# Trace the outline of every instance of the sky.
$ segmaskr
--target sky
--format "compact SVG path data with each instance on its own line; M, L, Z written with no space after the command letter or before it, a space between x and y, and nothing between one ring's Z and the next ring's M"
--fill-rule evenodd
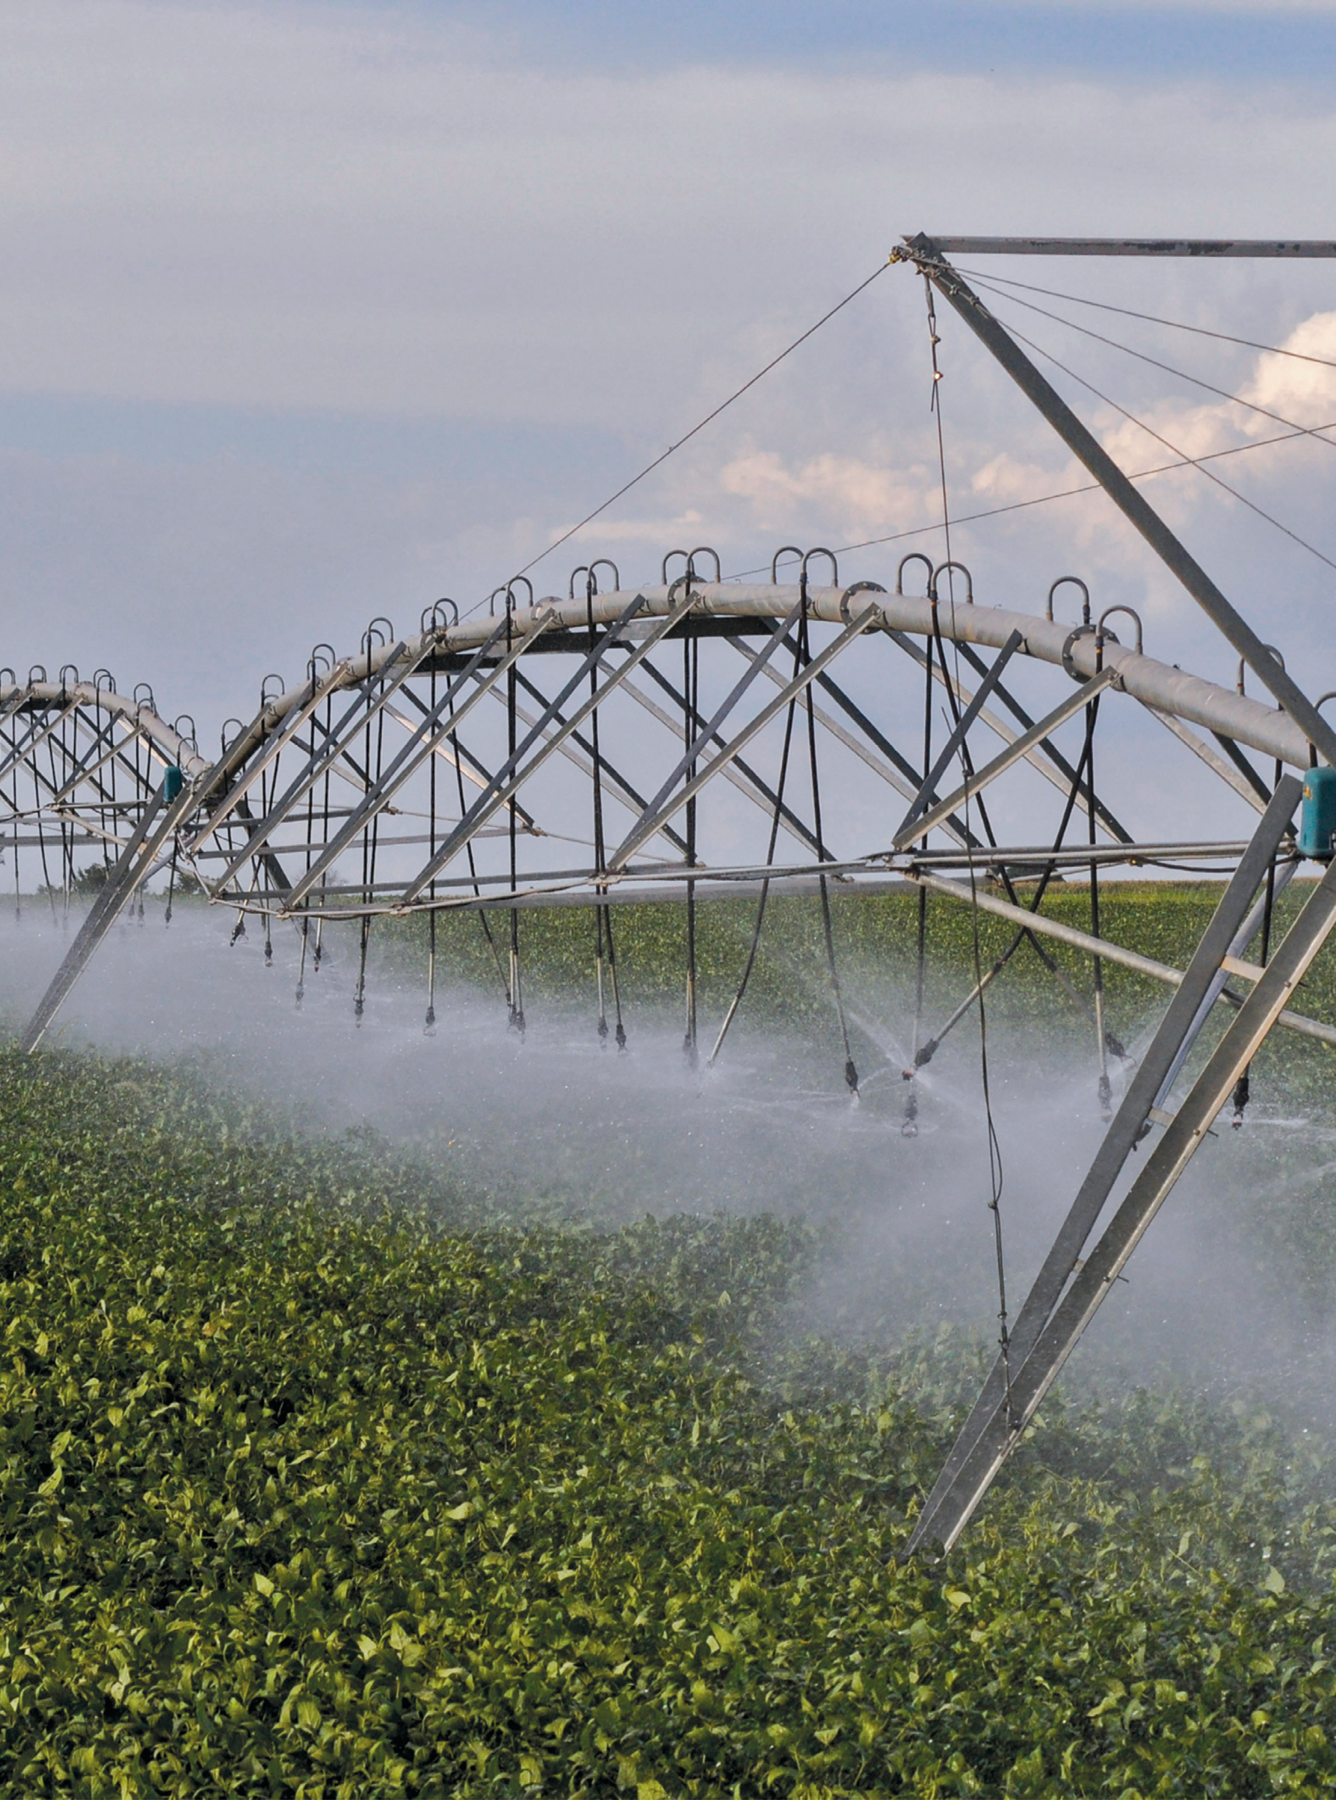
M108 666L123 690L148 681L166 717L189 711L208 750L225 716L250 716L268 671L296 680L316 640L351 650L373 614L406 629L442 594L474 607L876 270L904 232L1336 237L1336 4L914 4L490 0L486 6L422 1L0 0L0 236L0 659L18 669ZM683 542L716 544L727 574L766 568L777 544L895 542L842 555L841 574L893 582L898 555L920 545L941 556L939 485L922 283L896 266L589 530L532 570L539 592L564 592L572 564L611 555L627 582L655 578L662 553ZM1103 500L1073 499L967 524L974 514L1073 486L1068 456L952 319L939 324L948 502L981 598L1036 610L1056 575L1082 573L1103 601L1136 605L1152 652L1232 683L1232 659ZM1071 373L1044 366L1130 469L1254 441L1282 427L1336 422L1336 371L1013 289L989 303ZM1148 491L1264 635L1321 689L1336 686L1329 450L1313 438L1214 465L1272 524L1199 474L1160 477ZM992 258L972 269L1336 360L1336 263L1175 264ZM1044 307L1171 366L1159 369L1025 306Z

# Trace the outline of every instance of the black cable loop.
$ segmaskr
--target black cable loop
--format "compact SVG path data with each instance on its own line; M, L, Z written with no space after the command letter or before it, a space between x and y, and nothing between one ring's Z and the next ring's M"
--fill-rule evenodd
M1097 1093L1101 1117L1107 1123L1112 1117L1112 1092L1108 1069L1108 1047L1104 1022L1103 959L1096 955L1093 960L1094 1004L1099 1067ZM1096 804L1094 736L1101 695L1096 694L1086 707L1086 737L1084 757L1086 780L1088 843L1093 852L1096 842ZM1093 855L1090 864L1090 934L1097 940L1101 937L1098 860ZM1102 669L1105 634L1096 632L1096 673Z
M587 572L586 585L588 652L590 658L589 687L592 702L590 738L592 765L592 791L595 876L601 876L605 869L605 848L598 696L598 664L594 657L596 642L593 602L597 583L592 565ZM611 949L612 932L610 910L604 897L595 903L595 963L597 1002L597 1033L601 1043L606 1043L609 1031L605 998L605 943L607 947L610 973L615 966L615 954ZM614 975L612 981L617 1020L617 1045L624 1050L626 1040ZM606 897L606 886L596 880L596 894Z
M524 1038L526 1026L522 1000L518 909L512 904L509 910L509 978L507 984L509 1003L508 1026ZM513 662L507 675L508 766L513 767L517 750L517 679ZM508 833L510 890L513 897L517 887L517 841L518 819L513 782L508 807ZM512 581L505 590L506 654L510 655L513 645L513 623L516 604Z
M1262 936L1259 962L1264 968L1268 962L1275 900L1277 863L1281 852L1279 844L1268 863L1261 932ZM1238 1130L1243 1126L1245 1112L1251 1097L1251 1062L1238 1077L1232 1097L1233 1115L1231 1121L1232 1128ZM1283 772L1283 765L1280 759L1275 760L1273 772L1273 793L1279 785ZM1283 655L1273 646L1266 646L1284 667ZM1318 709L1330 695L1325 695L1316 704ZM1240 671L1240 692L1242 681L1242 671Z
M852 1099L859 1099L858 1073L852 1054L835 953L832 920L827 876L821 871L818 877L824 940L829 978L837 1015L844 1057L844 1078ZM806 714L814 833L819 865L828 859L823 832L814 705L810 683L803 689L802 700ZM799 659L802 668L810 663L809 613L807 559L805 555L800 578Z
M756 962L769 895L770 879L768 874L762 881L750 943L737 989L726 1013L706 1066L713 1066L719 1055L728 1031L741 1005ZM769 870L773 865L784 807L784 798L797 704L796 693L790 700L786 709L786 723L765 865ZM791 681L796 681L801 668L800 644L795 640Z
M686 1016L683 1049L689 1064L694 1067L697 1060L697 924L695 882L688 877L686 917ZM684 749L690 753L696 738L696 722L699 712L699 637L688 630L684 619L683 654L683 715ZM685 830L687 867L692 870L696 865L697 829L697 800L694 794L687 800ZM684 582L689 601L695 576L693 556L689 554ZM689 785L696 774L696 762L692 758L684 772L684 784Z
M436 1028L435 993L437 938L436 879L434 873L428 889L429 910L428 915L427 1004L424 1019L424 1035L434 1036ZM437 846L436 833L438 808L437 801L437 758L434 749L428 758L429 772L428 820L429 860L434 867ZM438 679L437 658L433 655L429 672L429 719L436 718Z

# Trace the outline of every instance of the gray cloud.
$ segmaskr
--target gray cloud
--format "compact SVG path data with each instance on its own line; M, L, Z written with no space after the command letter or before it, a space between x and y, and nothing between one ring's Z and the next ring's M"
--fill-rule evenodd
M690 424L874 267L903 229L1315 233L1332 217L1333 105L1305 89L1158 82L704 65L655 70L522 64L478 29L399 9L57 1L1 7L9 51L0 79L7 182L0 196L0 392L49 415L40 445L11 436L0 575L9 631L5 660L101 660L215 713L247 707L263 664L292 672L317 636L345 645L374 610L404 617L445 590L472 602ZM608 548L636 578L658 569L659 534L690 526L740 568L764 563L778 538L870 537L926 523L931 466L921 297L909 272L897 269L553 566ZM1044 264L1042 278L1273 341L1331 303L1327 269L1285 265L1220 269ZM994 590L1030 595L1079 558L1193 645L1192 611L1096 506L1069 502L962 536ZM1067 459L998 373L946 328L952 492L968 511L1068 481ZM1179 501L1186 521L1204 520L1246 587L1272 567L1272 550L1201 502ZM1328 592L1283 551L1294 634ZM1320 515L1325 491L1317 468L1286 487L1291 512ZM1120 396L1148 405L1165 391L1119 369ZM358 469L339 467L338 444L374 423ZM180 456L181 420L199 418L207 448ZM423 450L425 429L458 441L457 453ZM99 403L98 445L81 436L87 403ZM896 551L861 558L882 579Z

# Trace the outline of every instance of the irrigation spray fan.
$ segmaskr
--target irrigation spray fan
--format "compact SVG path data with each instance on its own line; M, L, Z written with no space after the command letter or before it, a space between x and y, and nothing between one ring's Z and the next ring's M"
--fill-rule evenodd
M193 719L164 720L146 687L123 696L107 673L0 671L0 815L18 889L21 854L52 891L91 888L93 902L21 1041L33 1052L107 932L153 878L198 881L211 901L261 925L269 957L275 925L289 921L301 935L302 980L335 926L358 935L358 1010L375 919L424 912L428 923L428 1020L434 1019L436 922L442 910L473 910L495 954L512 1025L524 1030L520 913L535 906L589 908L598 1031L624 1045L614 914L623 902L672 901L684 908L686 1052L697 1057L696 908L711 896L752 897L756 921L739 986L707 1053L716 1057L746 992L771 894L811 894L820 904L833 1003L843 1032L846 1083L858 1090L831 928L831 894L910 888L918 893L918 994L903 1129L915 1131L918 1071L1023 943L1071 990L1053 941L1088 956L1096 1080L1107 1131L1027 1298L1013 1318L1002 1301L998 1358L910 1538L910 1551L953 1545L1187 1163L1230 1098L1241 1113L1252 1059L1276 1027L1336 1046L1336 1030L1288 1005L1336 922L1336 731L1309 697L952 263L953 255L1334 257L1335 242L917 237L890 256L923 278L935 377L941 302L977 336L1240 658L1233 690L1146 654L1140 619L1125 605L1098 609L1079 577L1059 576L1039 612L976 603L970 571L949 553L939 562L913 551L886 580L843 583L832 551L783 546L764 581L724 581L717 554L703 547L670 551L657 583L626 589L606 558L573 570L565 595L542 597L519 575L468 616L441 600L406 635L375 619L351 656L318 645L296 687L267 677L254 719L228 722L217 759L200 755ZM1098 722L1115 704L1206 768L1253 816L1251 836L1140 842L1098 791ZM1126 866L1224 871L1219 902L1186 969L1173 968L1100 930L1100 878ZM1010 946L930 1038L922 1018L929 893L1010 924ZM1135 1066L1104 1022L1102 971L1118 963L1165 985L1169 1005ZM870 853L831 842L832 783L896 825ZM1064 869L1089 879L1088 929L1044 916L1040 901ZM1275 901L1307 858L1321 874L1286 934L1273 944ZM1216 1047L1177 1103L1175 1083L1217 1002L1230 1012ZM1023 776L1029 842L998 841L995 800ZM877 706L891 669L911 675L922 700L913 708ZM1045 709L1015 691L1022 669L1050 681ZM1128 1071L1116 1105L1110 1061ZM1282 419L1290 439L1321 436ZM1081 746L1058 746L1069 723Z

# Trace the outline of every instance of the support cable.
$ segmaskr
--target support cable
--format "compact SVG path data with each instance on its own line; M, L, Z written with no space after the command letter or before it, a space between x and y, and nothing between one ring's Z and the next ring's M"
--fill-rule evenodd
M435 993L437 938L437 910L432 904L428 916L427 994L427 1003L423 1028L425 1036L434 1036L436 1028ZM434 864L437 848L436 836L437 814L437 759L434 755L429 758L429 858ZM438 702L437 686L438 682L437 659L433 654L429 674L429 716L435 718ZM434 902L436 895L436 882L434 877L428 889L429 900Z
M1014 339L1057 368L1176 456L1184 456L1179 448L1155 429L1020 331L1011 322L999 319ZM1329 568L1336 570L1335 561L1202 464L1207 460L1185 458L1184 462L1196 467L1211 482Z
M605 1044L609 1033L605 1001L605 947L608 979L613 1001L615 1024L614 1040L619 1050L625 1051L627 1041L621 1009L611 910L605 899L595 906L596 936L596 969L598 1012L598 1036ZM596 876L604 874L606 859L602 783L602 765L599 729L599 707L595 705L591 714L590 746L592 770L594 860ZM592 659L596 641L592 602L595 590L595 578L591 569L586 576L588 650ZM591 698L597 698L598 663L591 659L589 676ZM606 885L596 884L598 893L606 897Z
M910 1084L906 1097L901 1132L905 1137L917 1136L918 1097L913 1078L927 1057L920 1058L918 1053L922 1026L926 984L927 916L927 889L920 885L917 898L916 941L916 985L912 1045L915 1053L911 1069L904 1073ZM926 641L923 755L925 778L932 765L932 745L934 661L937 639L930 637ZM926 853L929 838L925 834L919 848ZM929 561L929 586L931 586L931 565Z
M1281 414L1219 387L1203 378L1164 362L1147 353L1083 326L1075 321L1003 291L985 279L980 285L1026 309L1106 346L1283 426L1298 436L1309 437L1329 448L1336 449L1336 441L1321 435L1321 429L1302 426Z
M1261 941L1258 962L1264 968L1269 959L1274 909L1277 892L1277 863L1279 852L1279 844L1268 862L1261 928ZM1251 1096L1251 1060L1241 1072L1233 1092L1231 1125L1234 1130L1241 1129ZM1273 792L1279 787L1284 771L1282 764L1278 759L1274 766Z
M968 857L972 922L972 948L978 999L981 1084L985 1113L990 1185L989 1210L992 1215L998 1298L999 1347L1004 1383L1006 1415L1010 1424L1013 1417L1010 1347L1001 1202L1004 1178L1003 1163L992 1111L987 1046L986 1006L983 992L980 935L980 910L977 903L977 873L972 849ZM950 515L940 391L942 376L938 355L939 338L936 325L934 293L930 277L924 275L932 375L931 407L935 418L948 588L955 609L950 534ZM943 667L946 663L934 579L932 608L933 626ZM966 743L960 742L961 769L967 785L972 775ZM955 723L959 724L959 710L952 684L947 687ZM967 828L970 796L967 791L965 802L965 821ZM979 795L981 819L985 817L982 799Z
M1104 1023L1103 959L1096 955L1093 960L1094 1003L1098 1061L1098 1078L1097 1093L1102 1121L1107 1122L1112 1118L1112 1092L1108 1069L1108 1051ZM1087 706L1084 761L1086 769L1088 843L1093 851L1096 844L1094 733L1101 695L1096 694ZM1093 938L1100 938L1099 873L1098 860L1092 856L1089 866L1090 896L1090 930ZM1103 633L1096 633L1097 671L1103 664Z
M1094 1020L1094 1010L1090 1003L1074 986L1060 965L1048 953L1034 931L1022 927L984 975L984 986L990 985L1005 969L1023 944L1028 941L1046 970L1056 978L1074 1002ZM969 1011L976 997L977 990L971 992L954 1010L934 1036L920 1042L916 1031L913 1064L903 1072L903 1080L912 1082L918 1070L929 1063L946 1037ZM1086 759L1084 749L1073 775L1053 845L1053 852L1061 851L1078 796L1082 790ZM1055 858L1044 865L1027 909L1036 915L1059 865ZM1103 1035L1107 1051L1125 1063L1128 1059L1124 1046L1105 1026ZM926 903L927 889L920 884L919 894Z
M1336 369L1336 361L1313 355L1249 340L1207 328L1167 319L1128 308L1027 283L994 274L977 275L961 266L960 272L972 278L1026 291L1155 324L1281 357ZM1335 425L1317 429L1336 429Z
M573 526L556 538L519 570L513 580L531 570L555 550L568 541L637 485L731 406L856 298L891 265L889 261L882 264L853 290L688 431Z

